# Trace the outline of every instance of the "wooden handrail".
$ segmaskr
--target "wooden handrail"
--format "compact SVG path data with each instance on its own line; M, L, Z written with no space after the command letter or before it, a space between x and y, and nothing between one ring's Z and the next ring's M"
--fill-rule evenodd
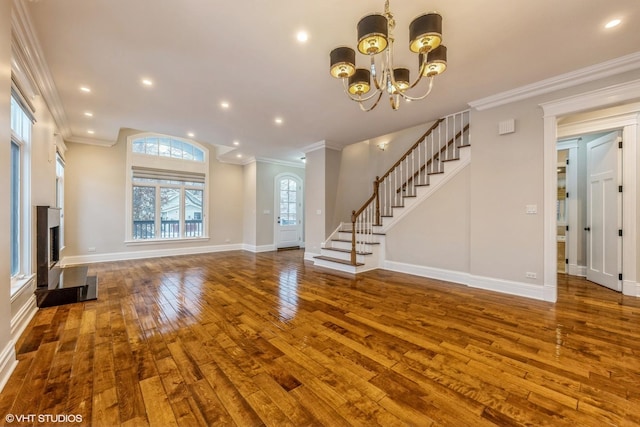
M461 138L464 133L469 129L468 123L466 126L447 142L436 154L439 155L445 152L453 144L459 139ZM413 181L414 177L418 176L420 172L427 168L428 165L436 158L433 154L430 159L417 171L410 177L408 178L406 182L401 185L396 191L397 194L403 190L409 183Z
M416 142L385 174L377 181L381 182L392 173L395 168L399 166L402 161L414 150L415 150L422 141L432 132L438 127L441 122L446 119L442 118L436 121Z
M350 262L352 266L357 266L357 250L356 225L358 218L371 204L375 202L375 209L374 213L375 219L375 225L381 225L381 217L379 189L380 185L386 178L390 176L393 172L434 130L438 128L441 123L447 119L441 118L436 121L404 154L382 177L375 176L373 193L369 199L357 210L352 211L351 220L352 228ZM418 171L421 171L437 156L448 149L448 147L461 137L463 133L469 129L468 124L460 131L426 162ZM399 189L406 187L407 183L412 181L416 173L415 173Z

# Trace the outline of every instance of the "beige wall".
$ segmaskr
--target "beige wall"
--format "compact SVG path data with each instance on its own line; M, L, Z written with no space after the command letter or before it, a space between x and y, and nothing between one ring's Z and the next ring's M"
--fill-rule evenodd
M470 191L470 166L467 166L441 189L437 191L425 202L421 204L409 213L395 226L387 233L386 242L386 259L390 261L460 272L469 272L469 240L470 232L469 227Z
M358 210L373 192L373 183L376 177L384 175L407 150L422 136L432 123L427 123L350 145L342 149L337 184L337 193L335 199L335 214L332 220L334 228L341 222L349 222L352 211ZM382 142L388 143L384 151L380 150L377 145Z
M325 230L325 226L326 222L325 217L326 213L325 208L325 175L326 149L320 149L306 153L305 184L306 184L305 195L305 252L309 254L319 254L321 246L326 237Z
M105 147L82 144L68 143L67 161L65 171L66 251L65 256L79 256L123 253L163 249L187 248L235 244L241 244L243 240L243 171L241 166L220 163L215 158L215 149L210 150L209 189L208 199L209 207L209 240L176 243L141 244L125 245L125 231L126 137L139 132L131 129L125 129L120 132L117 143L112 147ZM95 248L95 253L90 253L88 248Z
M290 174L299 178L302 182L304 192L304 168L291 167L267 162L257 161L257 170L255 183L256 187L256 222L255 226L256 230L256 245L261 246L274 244L274 224L276 223L275 212L275 177L281 174ZM304 223L304 210L303 212L303 225Z
M243 242L247 245L255 247L257 238L256 221L257 214L256 203L256 184L257 164L253 162L244 166L243 171L243 214Z
M10 230L10 207L8 202L10 198L10 146L9 142L11 138L10 121L11 67L11 2L3 1L0 5L0 142L0 193L0 200L4 201L0 206L0 222L3 230ZM11 313L10 300L10 247L9 232L0 233L0 373L5 375L15 360L10 334Z

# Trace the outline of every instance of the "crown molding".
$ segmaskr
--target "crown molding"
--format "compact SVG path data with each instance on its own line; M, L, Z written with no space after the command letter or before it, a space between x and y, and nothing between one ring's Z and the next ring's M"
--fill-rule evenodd
M312 144L302 148L302 152L306 154L315 151L322 149L329 149L337 151L342 151L342 147L340 147L325 140Z
M114 141L94 138L79 137L75 136L70 136L64 139L65 141L74 143L83 144L105 147L111 147L115 145L118 141Z
M294 168L305 169L305 164L295 163L297 162L276 159L259 157L255 158L256 162L272 164L280 166L292 167Z
M480 111L522 100L540 95L575 86L630 71L635 70L640 68L640 52L636 52L625 56L557 76L511 90L470 102L469 106Z
M47 106L52 115L57 126L64 139L70 140L72 134L68 122L67 117L50 71L47 65L28 12L22 0L13 0L12 17L12 35L21 54L27 68L27 72L35 83Z

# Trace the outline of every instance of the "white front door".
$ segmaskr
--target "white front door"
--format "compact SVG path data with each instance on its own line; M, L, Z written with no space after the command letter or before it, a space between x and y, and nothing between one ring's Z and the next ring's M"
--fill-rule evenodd
M621 271L621 238L618 233L621 226L620 211L621 197L618 187L618 166L619 162L618 133L614 132L587 143L587 175L588 179L587 200L587 227L585 228L587 244L587 279L617 291L621 291L621 286L618 275Z
M294 247L302 245L302 203L303 197L301 180L297 177L293 175L285 175L277 178L275 183L276 211L275 242L276 248Z

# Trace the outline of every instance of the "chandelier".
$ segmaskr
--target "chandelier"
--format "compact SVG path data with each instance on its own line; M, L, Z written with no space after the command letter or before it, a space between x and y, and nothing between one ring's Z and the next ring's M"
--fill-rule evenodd
M357 25L358 39L357 47L359 52L370 57L370 69L355 67L355 51L348 47L338 47L331 51L330 56L331 65L330 70L332 76L342 80L345 92L350 99L357 102L363 111L371 111L378 105L384 93L388 95L391 107L396 111L399 107L401 98L410 101L425 99L430 93L433 87L434 78L446 70L447 48L441 44L442 36L442 17L437 13L424 14L415 18L409 26L410 40L409 49L418 55L418 77L411 83L409 68L394 68L394 36L395 20L389 8L389 0L386 0L384 14L370 14L361 19ZM428 87L425 94L415 96L406 94L421 82L424 76L428 79ZM374 91L369 95L373 83Z

